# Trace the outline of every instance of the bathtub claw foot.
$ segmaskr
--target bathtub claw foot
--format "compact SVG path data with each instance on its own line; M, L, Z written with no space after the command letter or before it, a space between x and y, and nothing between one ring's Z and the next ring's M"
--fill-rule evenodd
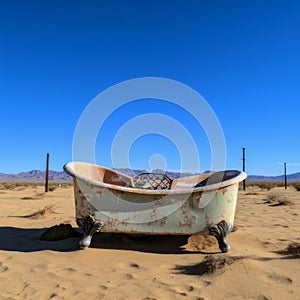
M227 243L226 239L227 235L231 232L232 229L232 225L227 223L224 219L217 224L214 224L208 225L208 230L210 234L211 235L215 236L217 240L219 245L219 249L224 253L230 250L230 245Z
M77 221L78 226L83 230L84 234L83 238L79 241L80 250L81 249L85 249L89 247L94 233L101 230L104 225L104 223L99 221L96 221L94 217L92 215L88 215L82 218L77 218L76 223Z

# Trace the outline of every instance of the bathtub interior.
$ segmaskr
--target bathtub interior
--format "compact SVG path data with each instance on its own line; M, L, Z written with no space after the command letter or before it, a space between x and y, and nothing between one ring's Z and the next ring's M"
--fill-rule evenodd
M221 171L213 173L210 173L210 175L197 183L194 188L201 187L208 185L215 184L229 180L234 178L238 176L241 172L236 170L228 170L226 171Z
M77 163L73 163L68 167L74 172L73 176L80 175L80 176L91 180L105 183L110 184L126 187L134 187L133 180L131 177L122 174L116 171L103 167L91 164L85 163L75 162Z
M154 178L157 178L157 182L153 180L153 176L151 176L152 180L151 182L152 186L146 184L144 189L166 189L173 190L194 188L201 187L218 183L226 181L232 179L240 174L240 171L234 170L226 170L228 171L211 172L185 177L177 178L173 179L163 174L158 174ZM73 176L79 174L83 177L96 181L114 185L118 186L136 188L143 188L142 186L137 184L137 178L143 178L148 174L152 175L152 173L144 173L140 174L135 177L127 176L116 171L111 169L99 166L92 164L76 162L77 163L72 163L67 166L74 172ZM162 185L156 184L160 180L166 180L169 179L168 184L162 187Z

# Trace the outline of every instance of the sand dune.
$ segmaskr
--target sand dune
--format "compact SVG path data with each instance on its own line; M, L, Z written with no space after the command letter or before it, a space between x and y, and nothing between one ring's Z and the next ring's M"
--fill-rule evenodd
M78 237L52 242L37 239L47 228L60 223L69 223L76 228L74 207L73 192L71 188L57 188L54 192L44 193L42 187L31 188L0 191L0 287L1 291L0 299L173 299L300 299L300 260L297 246L300 241L300 193L291 188L285 192L282 188L273 189L269 192L258 188L250 188L244 192L240 190L235 222L235 231L227 238L233 250L225 255L220 253L214 237L206 236L130 236L123 234L96 234L90 248L84 251L78 249ZM288 205L273 205L279 202L281 196L289 200ZM270 193L280 195L273 201L268 201ZM292 250L288 251L288 247L293 242L295 246Z

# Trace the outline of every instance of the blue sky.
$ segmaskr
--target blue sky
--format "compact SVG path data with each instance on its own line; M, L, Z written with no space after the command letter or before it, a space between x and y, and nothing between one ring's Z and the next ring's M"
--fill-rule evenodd
M299 107L300 89L300 1L70 1L0 1L0 94L1 104L0 117L1 139L0 158L0 172L13 173L35 169L44 169L46 153L51 155L50 168L61 171L64 163L72 160L72 140L76 125L84 109L99 93L120 82L140 77L162 77L182 82L200 93L212 107L222 126L227 146L227 169L241 169L241 146L246 148L248 174L278 175L283 173L283 162L287 162L288 173L300 171ZM107 121L115 126L104 126L99 133L96 145L96 162L110 167L110 153L112 138L121 124L142 113L161 113L170 115L181 123L193 135L201 157L200 169L204 171L210 167L209 143L205 135L194 121L177 108L170 109L162 104L155 106L146 99L135 106L129 105L121 108ZM136 168L148 168L149 157L159 154L167 159L167 169L178 169L179 155L171 141L166 137L148 134L133 143L130 154L131 165Z

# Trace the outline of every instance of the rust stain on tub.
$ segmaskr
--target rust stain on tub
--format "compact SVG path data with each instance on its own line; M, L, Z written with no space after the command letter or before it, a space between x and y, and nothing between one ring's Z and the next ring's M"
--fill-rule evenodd
M97 220L104 222L105 226L103 231L110 232L122 232L180 234L191 234L205 230L206 225L219 222L221 217L227 222L233 224L238 190L238 183L246 178L246 174L239 171L225 171L222 182L206 181L210 177L220 177L218 172L174 179L169 190L148 190L135 187L133 178L120 174L114 170L92 164L80 162L72 162L65 165L64 170L73 177L76 208L76 217L83 217L89 214L94 215ZM148 210L133 211L129 218L123 214L122 206L118 206L121 200L126 200L132 206L140 203L146 206ZM216 195L210 199L202 198L204 192L216 191ZM165 203L173 210L165 213ZM109 209L110 216L105 213Z
M160 221L160 225L162 226L166 226L167 224L167 217L163 217Z
M218 189L218 193L219 192L223 195L225 195L227 191L227 187L223 187L225 188Z

